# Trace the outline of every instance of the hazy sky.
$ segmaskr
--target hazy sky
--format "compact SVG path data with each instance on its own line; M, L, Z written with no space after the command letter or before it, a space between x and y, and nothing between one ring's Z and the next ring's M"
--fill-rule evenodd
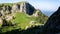
M58 0L37 0L31 1L32 0L28 1L32 3L31 4L35 6L35 7L40 9L42 10L53 11L54 11L59 7L60 3L59 5L60 1Z
M60 6L59 2L60 4L60 0L26 0L27 1L34 6L34 7L43 11L45 10L46 11L53 11L58 10L56 9ZM16 2L25 1L23 0L0 0L0 3L11 3L9 2L13 3Z

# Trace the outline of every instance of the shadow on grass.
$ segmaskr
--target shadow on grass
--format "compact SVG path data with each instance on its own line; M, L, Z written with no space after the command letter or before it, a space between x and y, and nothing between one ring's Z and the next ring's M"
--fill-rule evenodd
M34 26L36 27L32 27L25 30L16 29L16 30L9 31L4 33L0 33L1 34L40 34L40 33L42 30L43 26Z

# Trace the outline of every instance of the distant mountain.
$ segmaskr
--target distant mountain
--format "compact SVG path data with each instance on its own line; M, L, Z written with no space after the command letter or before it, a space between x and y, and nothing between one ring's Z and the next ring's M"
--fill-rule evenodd
M43 11L41 12L49 17L56 11Z

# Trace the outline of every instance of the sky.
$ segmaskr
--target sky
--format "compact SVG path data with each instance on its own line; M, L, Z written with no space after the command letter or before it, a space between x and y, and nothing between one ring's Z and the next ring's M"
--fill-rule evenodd
M31 1L32 0L28 1L33 5L38 9L38 8L42 10L50 11L54 11L58 9L56 8L58 8L60 4L59 5L60 1L58 0L39 0L35 1L37 0Z
M40 9L43 13L44 11L49 12L53 12L57 10L60 5L59 2L60 4L60 0L0 0L0 3L13 3L17 2L26 1L28 2L37 9Z

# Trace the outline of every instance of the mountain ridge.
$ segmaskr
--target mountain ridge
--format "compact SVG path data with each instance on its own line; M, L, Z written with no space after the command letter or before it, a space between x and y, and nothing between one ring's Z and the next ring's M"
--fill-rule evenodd
M22 29L26 29L31 27L38 26L38 25L43 25L47 21L48 17L41 12L41 10L38 9L36 9L32 5L27 2L17 3L16 4L14 3L14 4L2 4L2 5L0 5L0 17L1 19L0 18L1 26L2 27L1 30L3 32L11 31L12 30L21 28L21 31ZM11 27L11 29L10 30L8 30ZM14 28L14 27L16 27ZM4 28L6 28L4 29ZM7 28L8 28L8 29ZM4 31L3 31L4 30Z

